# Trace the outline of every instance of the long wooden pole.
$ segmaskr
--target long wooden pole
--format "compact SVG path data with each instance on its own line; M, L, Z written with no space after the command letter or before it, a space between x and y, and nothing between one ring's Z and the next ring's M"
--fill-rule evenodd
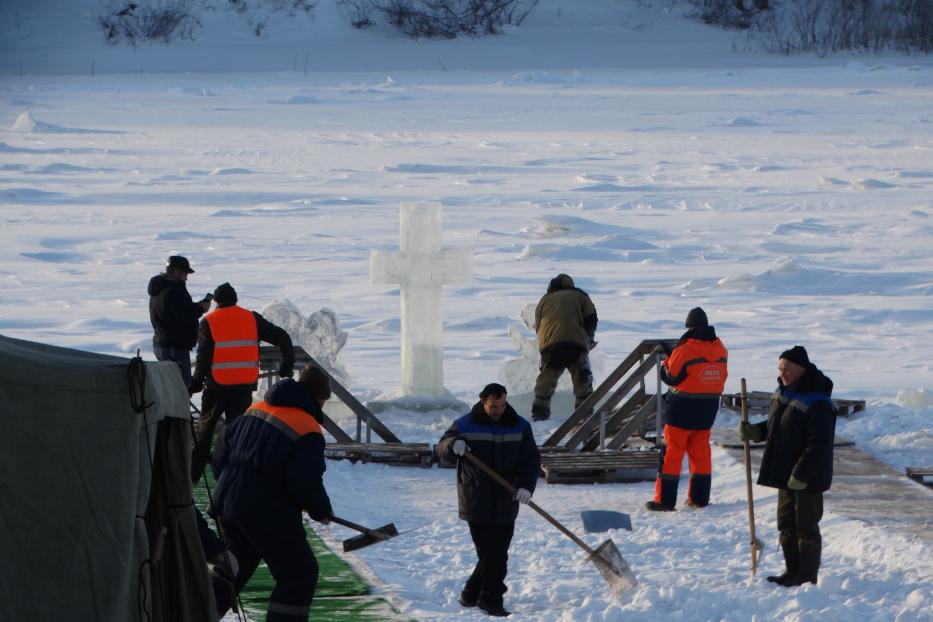
M746 437L743 442L744 446L744 461L747 489L747 500L749 521L751 556L752 571L753 577L756 573L758 564L758 541L756 536L753 492L751 468L750 439ZM741 420L743 424L748 424L748 399L746 385L746 378L741 378Z

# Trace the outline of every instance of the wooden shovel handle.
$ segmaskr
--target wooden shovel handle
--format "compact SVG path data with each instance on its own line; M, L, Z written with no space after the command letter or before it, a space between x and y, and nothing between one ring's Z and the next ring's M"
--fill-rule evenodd
M531 500L526 504L572 540L592 557L597 555L593 549ZM500 484L508 491L515 496L516 488L495 471L472 453L468 449L463 456Z
M744 463L746 480L751 552L752 574L756 574L758 562L758 547L756 535L751 465L750 446L750 441L747 437L743 442L744 448ZM741 420L743 424L748 424L748 399L746 385L746 378L741 378Z

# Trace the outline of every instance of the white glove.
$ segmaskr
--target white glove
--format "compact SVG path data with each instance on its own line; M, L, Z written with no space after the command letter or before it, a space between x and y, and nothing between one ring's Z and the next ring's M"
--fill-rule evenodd
M463 439L458 439L453 442L452 449L453 453L458 456L463 456L469 448Z
M231 551L227 550L221 552L210 561L215 572L219 575L232 580L238 575L239 567L238 561ZM229 561L229 567L230 573L228 576L227 567Z
M518 488L515 494L515 498L519 503L526 504L531 500L532 493L526 489L522 488Z

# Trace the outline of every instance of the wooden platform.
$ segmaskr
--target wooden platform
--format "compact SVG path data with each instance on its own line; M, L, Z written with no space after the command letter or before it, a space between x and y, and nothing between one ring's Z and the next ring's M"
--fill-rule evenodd
M430 468L434 462L434 453L432 447L429 443L335 443L326 445L324 453L326 458L339 460L344 459L354 462L373 463L380 463L398 466L414 466L426 468Z
M772 394L771 392L752 391L748 394L750 414L762 414L767 412ZM850 400L833 398L832 400L836 416L847 416L851 413L857 412L865 410L866 404L864 400ZM732 394L723 394L721 397L721 407L736 411L740 411L741 405L741 394L736 393Z
M831 488L825 495L825 510L849 518L911 536L915 536L928 543L933 542L933 493L927 488L918 486L902 474L853 445L834 447L833 479ZM732 446L739 445L736 433L731 429L714 428L713 439L721 446L740 464L744 461L743 450ZM751 452L753 475L756 479L763 451Z
M933 488L933 467L906 467L906 476L926 486Z
M639 449L612 450L600 452L584 452L552 451L542 452L541 461L541 468L546 482L566 484L587 483L603 483L645 481L654 480L657 474L659 452L651 446Z

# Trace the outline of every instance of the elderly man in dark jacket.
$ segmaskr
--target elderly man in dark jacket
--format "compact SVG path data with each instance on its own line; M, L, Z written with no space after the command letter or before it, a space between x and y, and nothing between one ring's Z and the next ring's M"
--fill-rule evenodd
M259 374L259 342L266 342L279 347L282 360L277 373L282 379L293 375L294 353L292 340L286 331L268 321L260 314L238 306L236 290L228 283L223 283L215 289L213 297L218 308L200 321L195 369L189 391L194 394L204 388L201 404L201 415L197 422L191 468L192 482L198 481L209 458L214 431L222 415L228 425L245 412L252 401L253 392L257 389Z
M194 273L187 258L180 256L170 256L164 272L152 277L148 285L150 320L154 330L153 343L154 354L159 361L171 360L178 363L185 386L191 386L191 366L190 351L196 344L198 332L198 319L211 308L209 296L199 302L194 302L186 287L188 275Z
M576 409L592 392L593 378L588 353L595 345L595 333L598 321L596 309L587 293L576 287L571 277L565 274L559 274L549 282L547 292L540 300L535 311L535 324L539 349L541 357L539 374L536 381L532 409L533 421L549 420L551 399L557 387L558 381L564 370L570 370Z
M832 477L835 418L831 395L834 383L810 361L806 350L802 346L796 345L780 355L778 386L771 399L768 420L757 424L743 423L739 426L739 438L766 442L757 484L778 489L777 524L786 566L785 572L780 575L767 577L769 581L788 587L817 582L822 543L819 525L823 512L823 493L830 488Z
M507 589L504 580L507 573L508 552L520 503L528 503L535 489L540 463L540 456L529 424L507 403L507 393L504 386L494 383L486 386L479 395L480 399L468 414L456 420L440 440L437 451L441 458L452 461L470 451L518 489L514 498L505 488L467 460L458 460L457 472L459 517L467 522L479 559L460 596L459 601L464 607L477 606L491 616L509 616L503 605L503 597Z
M323 483L325 468L323 435L318 419L322 414L321 407L331 395L329 377L319 369L309 365L302 372L297 382L290 377L279 381L266 393L265 400L253 404L247 412L227 428L214 453L213 464L218 477L213 509L231 550L240 564L233 582L238 593L263 559L276 581L268 606L267 622L288 622L307 621L318 577L318 565L308 542L302 519L303 509L314 520L327 524L332 514L331 504ZM233 603L218 603L222 615Z

